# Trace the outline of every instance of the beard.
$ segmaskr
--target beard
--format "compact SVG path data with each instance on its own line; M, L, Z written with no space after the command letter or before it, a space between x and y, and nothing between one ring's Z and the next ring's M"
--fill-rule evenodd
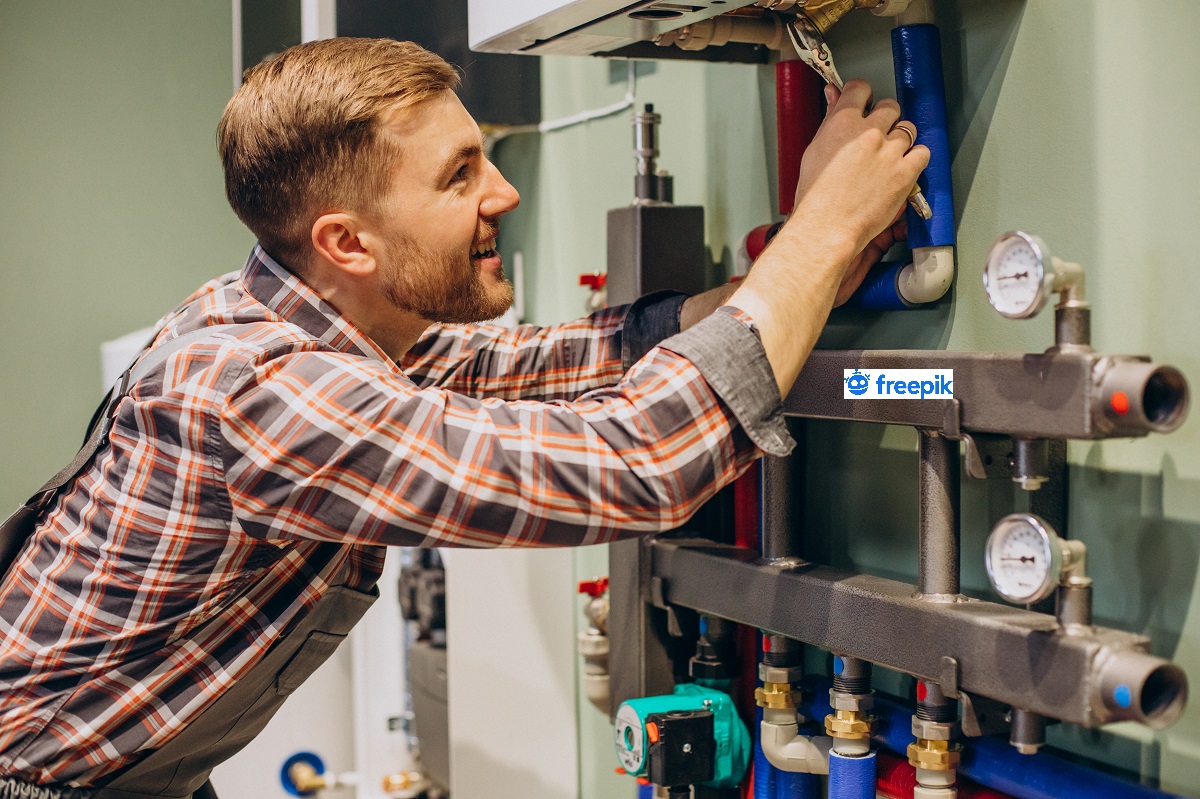
M455 255L439 254L421 245L406 235L398 235L388 240L386 260L382 265L383 294L397 309L416 314L427 321L448 324L462 324L482 322L499 317L511 307L514 297L513 286L502 271L495 280L487 279L481 270L476 267L466 253Z

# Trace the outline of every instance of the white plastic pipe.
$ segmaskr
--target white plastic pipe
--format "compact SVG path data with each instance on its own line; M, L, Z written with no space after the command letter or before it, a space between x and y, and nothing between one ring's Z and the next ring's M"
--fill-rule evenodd
M918 248L913 251L913 262L902 269L898 277L898 291L905 301L912 304L921 304L931 302L940 298L947 292L953 280L954 274L954 248L950 246Z
M832 738L825 736L807 736L798 734L797 722L771 723L764 718L760 726L760 736L762 749L768 761L773 766L782 771L797 773L828 774L829 768L829 752L832 745Z

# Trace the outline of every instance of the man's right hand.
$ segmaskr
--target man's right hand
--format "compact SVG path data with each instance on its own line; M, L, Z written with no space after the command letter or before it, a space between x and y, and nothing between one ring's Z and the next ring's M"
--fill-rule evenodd
M781 396L786 396L818 337L852 265L861 262L860 254L897 219L909 192L930 158L926 147L912 147L909 133L895 129L901 111L895 101L883 100L867 113L872 97L870 86L862 80L849 81L842 93L827 88L830 109L802 161L795 211L727 303L748 312L755 320L767 356L774 371Z

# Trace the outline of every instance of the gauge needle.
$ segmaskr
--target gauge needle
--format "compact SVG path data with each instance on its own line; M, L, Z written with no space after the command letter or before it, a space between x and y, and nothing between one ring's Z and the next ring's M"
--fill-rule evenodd
M1031 556L1024 556L1017 558L1013 557L1009 557L1001 558L1001 560L1006 561L1016 561L1024 563L1027 562L1033 562L1037 559Z
M1028 271L1024 271L1026 272L1017 273L1010 275L1003 275L999 277L1000 280L1009 279L1020 279L1027 278L1029 275Z

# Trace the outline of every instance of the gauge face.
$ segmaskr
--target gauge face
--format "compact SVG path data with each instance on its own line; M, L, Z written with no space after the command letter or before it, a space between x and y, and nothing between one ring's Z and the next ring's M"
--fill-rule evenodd
M987 574L995 591L1008 601L1018 604L1030 604L1048 597L1058 584L1061 571L1061 542L1046 522L1031 514L1016 513L1005 517L996 524L987 542L986 555Z
M1045 282L1047 253L1044 245L1038 238L1019 232L1010 232L1001 237L991 249L984 272L984 283L991 305L1006 318L1027 318L1037 313L1044 304L1049 293Z

